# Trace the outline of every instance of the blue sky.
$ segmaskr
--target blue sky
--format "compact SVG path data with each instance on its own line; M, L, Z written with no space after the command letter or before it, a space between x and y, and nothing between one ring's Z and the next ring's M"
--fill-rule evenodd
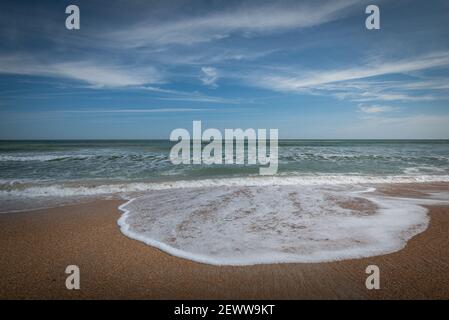
M0 9L0 139L126 139L167 138L174 128L191 128L193 120L202 120L203 127L226 128L278 128L282 138L449 138L449 1L437 1L284 1L1 1ZM381 30L365 29L365 9L368 4L379 5L381 13ZM81 12L81 30L65 29L65 8L70 4L78 5Z

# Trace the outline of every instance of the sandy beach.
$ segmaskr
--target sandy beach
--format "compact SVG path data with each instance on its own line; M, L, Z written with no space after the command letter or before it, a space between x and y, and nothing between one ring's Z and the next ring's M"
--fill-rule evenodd
M261 265L238 267L205 265L178 258L124 236L116 225L121 213L117 208L122 202L115 200L99 200L88 203L28 212L0 215L0 248L2 255L0 262L0 299L315 299L449 299L449 231L449 207L433 206L429 208L430 224L427 230L413 238L402 251L382 256L326 263ZM79 265L81 272L81 290L68 291L65 287L65 267L71 264ZM378 265L381 271L381 290L367 290L365 286L365 268L372 264ZM407 188L403 187L400 192L407 192Z

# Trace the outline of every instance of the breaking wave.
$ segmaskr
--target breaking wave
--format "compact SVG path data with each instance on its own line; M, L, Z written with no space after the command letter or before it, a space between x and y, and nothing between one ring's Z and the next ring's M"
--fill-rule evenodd
M296 176L283 175L268 177L256 176L248 177L192 180L167 181L163 182L140 182L118 183L108 183L102 184L98 182L87 183L76 185L76 183L54 183L50 184L44 183L27 183L15 180L11 181L0 181L0 196L33 197L44 197L53 196L57 197L76 196L90 196L112 194L117 194L141 192L158 190L192 188L254 186L287 186L292 185L309 186L332 185L386 184L405 183L426 183L449 182L449 175L418 175L384 176L342 175L312 175Z

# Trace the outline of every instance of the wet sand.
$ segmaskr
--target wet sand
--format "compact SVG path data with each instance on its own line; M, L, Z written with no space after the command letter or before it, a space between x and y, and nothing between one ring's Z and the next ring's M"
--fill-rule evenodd
M409 241L405 249L398 252L376 257L335 262L310 264L280 264L237 267L205 265L174 257L156 249L122 235L117 225L121 212L117 209L121 202L114 200L100 200L89 203L20 213L0 214L0 298L5 299L315 299L449 299L449 207L439 206L431 207L429 214L431 218L429 228ZM81 272L81 290L66 290L65 285L65 267L72 264L79 265ZM367 290L365 286L365 268L372 264L379 266L381 274L381 290Z

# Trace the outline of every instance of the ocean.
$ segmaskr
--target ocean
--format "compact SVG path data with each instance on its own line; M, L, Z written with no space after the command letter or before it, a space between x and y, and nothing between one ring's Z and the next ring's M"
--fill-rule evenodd
M0 211L4 214L81 202L96 198L116 198L128 201L119 208L124 212L118 223L124 234L175 255L204 263L216 264L241 265L261 263L330 261L384 254L402 249L410 238L426 229L428 220L424 204L447 204L449 200L448 192L430 192L418 199L391 197L376 192L377 185L391 185L399 183L449 182L449 140L279 140L279 170L275 176L258 176L259 165L173 165L168 157L173 142L160 140L82 141L66 141L0 141Z
M0 141L0 211L29 209L80 197L104 195L115 195L176 186L234 185L283 183L309 185L371 183L422 182L449 181L449 140L279 140L279 167L277 175L266 177L259 176L259 165L205 165L173 165L169 157L170 150L174 143L167 140L97 140L80 141L74 140L58 141Z
M111 182L145 182L174 180L240 177L258 174L258 165L173 165L168 156L173 142L163 140L83 141L0 141L0 172L1 190L14 189L14 185L25 184L33 185L72 182L102 181L106 183ZM438 176L443 178L449 174L449 140L279 140L279 175L295 176L315 175L381 177L401 177Z

